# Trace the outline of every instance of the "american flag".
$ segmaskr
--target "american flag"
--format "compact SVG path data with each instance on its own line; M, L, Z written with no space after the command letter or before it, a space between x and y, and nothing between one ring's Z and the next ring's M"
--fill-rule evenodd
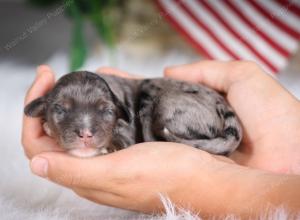
M166 17L171 24L181 33L185 36L188 41L201 53L210 59L225 60L249 60L254 61L260 65L263 69L269 73L277 73L285 67L292 54L298 49L300 36L300 0L217 0L157 0L157 4L162 12L162 16Z

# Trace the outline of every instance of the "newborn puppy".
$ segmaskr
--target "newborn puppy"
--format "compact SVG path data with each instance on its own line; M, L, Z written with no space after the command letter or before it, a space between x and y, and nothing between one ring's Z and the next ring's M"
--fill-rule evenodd
M112 82L110 87L103 78L96 74L87 72L77 72L65 75L58 81L53 89L44 96L33 101L25 107L25 115L33 117L42 117L43 121L43 126L46 133L57 141L59 145L73 155L81 157L88 157L114 151L125 147L135 143L135 129L133 125L133 113L128 110L133 108L132 95L127 95L126 91L130 93L132 89L127 89L125 80L118 78L118 80L113 80L114 77L109 77ZM119 93L119 97L112 91L111 87L123 92ZM119 86L118 82L122 84L122 88Z
M139 87L139 105L138 109L144 140L145 141L154 141L158 140L182 143L204 150L210 153L222 155L227 155L234 151L238 146L242 138L242 129L238 120L233 110L219 93L205 86L199 84L195 84L169 79L159 79L147 79L142 81Z
M242 130L238 120L231 108L220 94L202 85L162 78L139 80L133 80L107 75L99 75L84 71L71 73L62 77L48 94L31 102L25 109L25 114L34 117L42 117L44 121L44 129L47 134L55 138L59 145L75 156L86 157L102 154L125 148L133 144L146 141L168 141L182 143L216 154L226 155L237 149L242 137Z

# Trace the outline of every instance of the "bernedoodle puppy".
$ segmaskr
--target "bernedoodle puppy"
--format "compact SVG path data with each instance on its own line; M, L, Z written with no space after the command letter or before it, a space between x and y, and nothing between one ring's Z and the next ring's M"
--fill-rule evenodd
M152 141L165 141L183 143L206 151L213 154L228 155L237 148L242 138L242 129L237 117L222 95L203 85L163 78L143 79L139 80L116 77L111 75L97 74L85 71L80 71L67 74L59 79L54 88L45 95L29 103L25 108L25 115L33 117L41 117L43 121L43 126L46 133L57 141L60 146L73 155L81 157L88 157L108 153L128 147L136 143Z

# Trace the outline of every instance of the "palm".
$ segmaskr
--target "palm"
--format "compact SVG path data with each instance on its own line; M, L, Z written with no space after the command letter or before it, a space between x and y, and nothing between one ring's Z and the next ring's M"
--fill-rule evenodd
M293 168L288 165L293 161L296 163L300 159L295 157L300 153L299 144L300 146L300 138L297 132L300 128L300 111L299 103L294 99L285 91L279 94L274 92L266 95L264 86L259 84L259 75L237 84L231 87L227 95L229 101L236 111L241 120L244 127L244 137L241 145L238 151L234 152L231 157L237 163L253 167L271 170L275 171L288 172ZM270 163L270 160L277 162L275 163ZM271 91L276 88L270 88Z
M225 62L204 61L165 69L165 75L178 79L202 83L217 90L227 94L227 98L239 117L243 125L244 135L241 145L238 150L231 155L231 159L240 164L252 167L279 172L283 172L300 173L300 137L297 133L300 128L300 106L299 102L273 79L262 71L256 64L249 62Z

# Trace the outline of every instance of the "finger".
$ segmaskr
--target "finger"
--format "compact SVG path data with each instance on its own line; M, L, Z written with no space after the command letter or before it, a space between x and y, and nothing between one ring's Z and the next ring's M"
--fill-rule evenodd
M28 91L26 96L25 99L25 105L29 103L35 99L42 96L53 87L55 81L55 77L53 72L49 66L45 65L42 65L37 68L37 73L36 78L31 87Z
M65 152L63 151L65 150L58 146L54 139L46 135L45 135L35 139L28 139L24 138L28 141L22 141L24 142L23 145L24 152L28 159L32 159L35 155L40 154L44 152Z
M43 129L41 123L42 123L40 118L32 118L25 115L23 117L22 139L22 143L26 154L29 158L37 152L42 152L47 150L55 144L48 145L38 146L40 147L35 146L38 141L37 139L44 135ZM25 100L25 105L29 103L33 100L39 97L44 95L49 89L51 89L54 84L54 75L51 69L47 66L44 65L37 68L37 75L35 80L33 84L27 93ZM48 143L52 142L48 140L44 143Z
M102 67L100 68L99 68L95 71L98 73L113 75L125 78L131 78L136 79L143 78L137 75L131 74L130 74L124 71L120 70L116 68L106 67Z
M203 61L201 62L175 67L170 67L165 70L165 76L181 80L186 80L188 81L202 83L216 90L227 93L228 100L240 116L242 119L244 115L238 110L245 108L249 108L248 104L241 106L240 103L245 103L245 97L248 97L248 103L252 103L252 105L263 106L268 102L270 107L279 106L288 106L292 103L293 105L297 103L296 99L272 77L264 73L254 62L244 61L233 61L229 62L215 61ZM256 110L265 112L266 109L260 108ZM278 114L280 114L284 108L278 109ZM260 112L258 115L263 116ZM244 113L249 112L245 110Z
M64 186L71 188L84 188L101 190L105 191L110 189L111 187L109 179L110 178L109 171L113 167L108 159L109 155L105 155L97 157L91 158L77 158L64 153L50 152L46 152L48 153L43 153L33 158L30 165L32 172L42 177L47 178L52 181Z
M42 66L38 67L37 71L37 75L35 80L33 84L27 93L26 97L25 98L25 105L29 104L33 100L46 94L46 92L50 90L53 87L55 78L53 73L51 69L47 66ZM32 118L25 115L24 114L23 121L23 137L33 138L37 138L43 134L43 130L41 124L41 119L39 118Z
M177 79L182 80L193 82L203 83L210 87L223 92L227 92L233 84L239 81L244 80L250 76L252 76L258 72L262 72L254 63L250 62L233 62L211 61L201 61L201 62L166 68L164 72L165 76Z

